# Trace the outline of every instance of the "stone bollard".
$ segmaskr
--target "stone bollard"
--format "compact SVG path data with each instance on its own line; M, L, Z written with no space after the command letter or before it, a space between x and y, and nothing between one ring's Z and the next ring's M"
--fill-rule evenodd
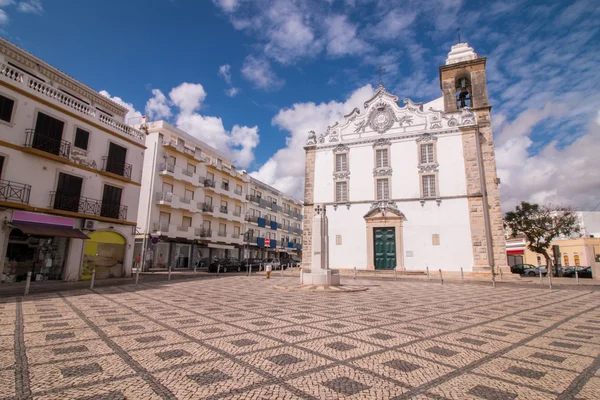
M217 277L219 275L221 266L222 265L218 264L217 269Z
M172 268L173 267L169 266L168 275L168 279L170 282L171 278Z
M460 268L461 276L461 280L464 280L464 276L463 267Z
M443 278L442 271L443 270L439 269L440 280L442 285L444 284Z
M197 270L197 266L194 266L194 275L196 275Z
M394 269L394 280L397 281L397 266L395 266Z
M353 279L356 280L357 275L357 271L355 266L354 269L354 275Z
M32 271L28 271L27 273L26 284L25 289L24 296L27 296L29 292L31 279L32 273Z
M579 285L579 276L577 266L575 269L576 284Z
M552 287L552 270L550 269L548 269L548 280L549 288L551 291ZM541 271L540 274L541 276Z
M135 280L136 285L139 284L139 276L140 272L139 267L136 272L136 282Z
M284 269L283 265L281 265L281 276L283 279L284 275L284 271L283 273Z
M428 265L426 268L427 278L430 279L430 275Z
M539 274L540 278L540 284L543 284L543 273L542 275L541 270Z
M499 268L500 281L503 281L503 275L502 268Z
M95 273L96 275L95 267L92 271L90 287L90 290L93 290L95 281Z
M302 285L303 283L303 269L300 269L300 279Z

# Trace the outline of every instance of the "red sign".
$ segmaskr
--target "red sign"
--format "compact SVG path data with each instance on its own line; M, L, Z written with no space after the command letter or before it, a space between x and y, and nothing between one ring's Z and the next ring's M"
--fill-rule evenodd
M264 242L265 246L270 246L270 238L265 238Z

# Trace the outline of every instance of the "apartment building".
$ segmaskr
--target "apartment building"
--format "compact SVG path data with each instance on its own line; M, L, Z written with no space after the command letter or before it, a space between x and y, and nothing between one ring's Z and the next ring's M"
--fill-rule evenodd
M127 126L125 117L128 110L4 39L0 39L0 220L0 267L3 282L23 281L30 271L34 281L90 279L92 270L96 270L96 278L127 276L131 273L133 246L145 144L145 133Z
M240 248L243 244L245 199L245 188L250 180L245 171L237 171L224 154L165 121L145 122L140 125L148 129L147 145L138 216L138 233L135 252L136 258L145 244L148 250L144 259L144 268L192 268L200 258L217 258L240 257Z
M248 186L246 220L248 234L246 238L249 245L248 257L253 258L264 258L297 259L301 258L302 218L302 206L300 202L270 186L263 183L256 179L251 177ZM269 239L267 245L265 239Z

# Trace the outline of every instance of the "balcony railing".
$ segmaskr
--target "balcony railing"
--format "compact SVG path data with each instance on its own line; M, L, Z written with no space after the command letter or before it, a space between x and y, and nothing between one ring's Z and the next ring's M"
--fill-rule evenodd
M231 236L231 238L235 239L239 239L240 237L240 233L232 233Z
M173 194L170 192L157 192L157 201L161 201L169 203L173 202L172 201Z
M186 169L182 169L182 174L186 175L187 176L192 177L193 175L193 171L190 171Z
M186 204L190 204L191 202L191 198L188 198L184 196L181 196L180 198L180 202Z
M132 165L127 163L122 162L111 159L107 156L103 156L102 159L102 171L113 173L124 177L131 180Z
M227 236L227 232L225 231L219 231L218 234L219 237L225 237Z
M202 228L199 236L202 237L211 237L212 235L212 230L208 229Z
M221 206L220 208L220 212L224 214L227 214L228 212L228 208L224 206Z
M165 223L154 223L153 226L153 231L156 232L168 232L169 230L169 224Z
M204 179L204 187L215 188L215 181L210 179Z
M30 194L31 190L31 186L26 184L5 180L0 180L0 201L12 202L17 203L25 204L29 204Z
M260 217L253 215L246 215L244 219L249 222L256 223L258 223L258 218Z
M239 196L243 195L242 194L242 189L240 189L236 188L234 191L235 194Z
M201 206L201 210L204 212L213 212L214 208L214 206L210 204L204 203L202 203Z
M195 156L195 150L190 149L184 146L183 149L183 151L184 153L189 155L193 157Z
M222 182L221 184L221 188L226 191L229 191L229 184L225 182Z
M241 210L239 211L234 210L233 212L233 216L240 217L241 215Z
M253 202L258 203L260 202L261 198L257 196L253 195L246 195L246 199Z
M33 129L26 129L25 131L26 135L25 142L23 146L43 151L66 159L70 158L71 143L67 141L55 139L45 135L39 131L37 132Z
M177 231L184 232L188 232L190 226L184 225L178 225L177 227Z
M201 237L202 229L202 228L194 228L194 235L199 237L200 235Z
M127 207L119 204L114 204L103 202L102 201L81 196L74 196L68 195L58 192L50 192L50 207L54 209L73 212L77 213L104 217L122 220L126 220L127 216Z
M159 166L159 172L167 172L174 173L175 166L173 164L167 163L160 163Z

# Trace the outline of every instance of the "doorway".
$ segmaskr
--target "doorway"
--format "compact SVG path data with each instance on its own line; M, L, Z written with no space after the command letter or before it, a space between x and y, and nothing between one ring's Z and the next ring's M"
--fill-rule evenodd
M374 244L374 261L375 269L380 270L393 270L396 266L396 236L394 227L382 227L378 228L373 228Z

